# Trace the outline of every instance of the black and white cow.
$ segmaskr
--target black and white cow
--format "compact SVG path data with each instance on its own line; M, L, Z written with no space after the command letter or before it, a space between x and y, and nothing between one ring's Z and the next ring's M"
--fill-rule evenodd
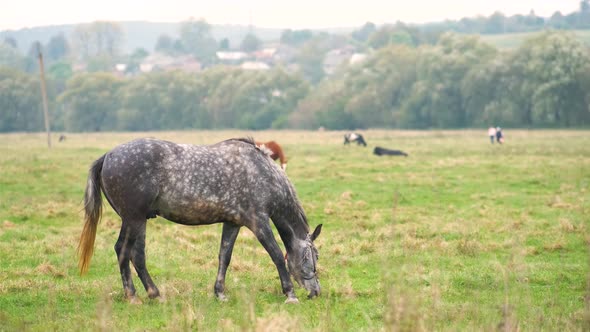
M408 154L400 150L393 150L380 147L375 147L373 153L378 156L388 155L393 156L403 156L407 157L409 155Z
M353 132L351 133L346 133L344 136L344 145L347 145L351 143L352 142L356 142L358 146L359 145L362 145L366 147L367 145L362 135L358 133Z

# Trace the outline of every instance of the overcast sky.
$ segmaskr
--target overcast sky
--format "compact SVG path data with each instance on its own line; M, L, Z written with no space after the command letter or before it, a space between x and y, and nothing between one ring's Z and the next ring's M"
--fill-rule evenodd
M166 0L97 0L93 1L81 0L0 0L0 30L40 26L90 22L98 20L124 21L139 20L162 22L179 22L190 17L203 18L212 24L252 24L259 27L302 29L303 28L352 27L359 26L368 21L378 24L400 21L408 23L423 23L483 15L487 16L498 10L507 15L526 14L533 8L537 15L546 17L558 10L565 14L571 13L579 8L579 0L405 0L294 0L290 1L272 0Z

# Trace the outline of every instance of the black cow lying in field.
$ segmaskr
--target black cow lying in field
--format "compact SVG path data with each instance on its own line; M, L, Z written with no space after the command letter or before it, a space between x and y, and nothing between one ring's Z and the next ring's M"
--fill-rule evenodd
M347 145L351 143L352 142L356 142L358 146L359 145L362 145L366 147L367 145L362 135L358 133L346 133L344 136L344 145Z
M398 155L407 157L409 155L408 154L400 150L393 150L380 147L375 147L374 151L372 152L376 155L381 156L385 155L396 156Z

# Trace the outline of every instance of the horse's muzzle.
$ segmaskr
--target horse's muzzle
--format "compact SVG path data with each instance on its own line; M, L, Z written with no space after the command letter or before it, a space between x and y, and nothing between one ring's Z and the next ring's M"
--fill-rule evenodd
M308 299L311 299L320 295L321 291L320 289L319 282L318 282L317 286L311 289L312 290L308 289L310 291L308 295Z

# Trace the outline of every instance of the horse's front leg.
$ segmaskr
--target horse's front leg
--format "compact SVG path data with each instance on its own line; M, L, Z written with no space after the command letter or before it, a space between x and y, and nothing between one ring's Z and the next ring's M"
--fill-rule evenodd
M226 272L231 260L233 248L241 227L231 222L224 222L223 227L219 255L219 263L217 276L214 288L215 294L219 300L224 301L228 300L225 294L225 280Z
M286 266L283 254L272 232L272 230L268 222L268 217L263 222L259 222L257 226L253 231L259 241L270 255L278 271L281 282L283 292L287 297L286 303L297 303L299 302L294 292L292 282Z

